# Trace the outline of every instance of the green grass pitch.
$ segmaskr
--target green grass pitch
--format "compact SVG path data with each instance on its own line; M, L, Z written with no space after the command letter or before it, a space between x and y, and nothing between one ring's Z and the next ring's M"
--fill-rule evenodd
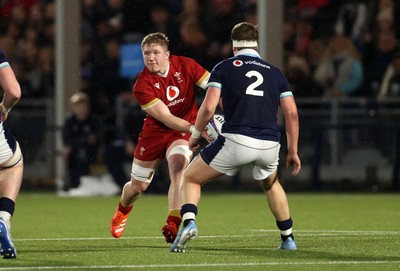
M267 206L263 193L257 193L203 193L196 222L199 230L199 237L190 242L186 254L169 253L170 245L166 245L161 235L161 229L167 214L167 196L146 194L137 202L130 217L123 237L119 239L112 238L109 232L109 223L118 201L119 197L100 197L82 198L58 197L52 194L30 193L21 193L17 201L16 210L12 223L12 233L18 254L15 260L0 259L0 270L160 270L164 271L189 270L227 270L231 271L246 270L308 270L400 270L400 194L349 194L289 193L288 197L294 222L294 232L298 247L298 251L278 251L279 235L274 219Z

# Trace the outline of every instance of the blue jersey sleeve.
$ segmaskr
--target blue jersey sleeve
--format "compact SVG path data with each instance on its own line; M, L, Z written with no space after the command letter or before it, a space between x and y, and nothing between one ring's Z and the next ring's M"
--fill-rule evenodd
M4 54L2 50L0 50L0 69L4 67L9 66L8 60Z

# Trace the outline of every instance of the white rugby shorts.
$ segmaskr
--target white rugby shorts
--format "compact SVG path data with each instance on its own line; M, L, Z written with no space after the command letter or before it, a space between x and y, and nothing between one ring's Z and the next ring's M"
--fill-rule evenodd
M218 139L211 143L202 150L200 154L204 161L212 168L219 172L229 176L234 176L240 171L243 166L247 165L251 165L253 178L256 180L263 180L276 171L279 164L279 158L280 144L279 142L257 139L242 135L225 133L218 137Z
M0 121L0 170L4 168L12 167L13 166L20 162L22 158L22 156L18 142L14 138L11 133L5 130L2 123Z

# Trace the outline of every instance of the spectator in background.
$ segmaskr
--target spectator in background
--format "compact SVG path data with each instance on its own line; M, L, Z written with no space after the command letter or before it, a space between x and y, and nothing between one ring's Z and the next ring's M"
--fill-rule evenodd
M163 2L159 2L151 6L150 15L150 22L151 24L149 28L149 32L159 32L164 33L171 38L170 43L170 47L173 48L178 44L179 40L178 26L168 10L166 4L163 4ZM197 15L195 14L191 14L191 18Z
M375 35L380 32L388 31L389 30L393 31L397 34L397 38L399 38L400 33L398 33L400 29L400 19L398 15L400 7L398 1L392 0L379 0L375 1L371 1L370 8L370 12L371 16L369 16L369 29L372 34Z
M245 5L244 20L245 21L251 23L255 25L258 25L258 23L257 7L256 3L252 3L254 4Z
M335 26L335 34L343 35L351 39L356 46L359 51L363 48L363 35L368 28L368 12L367 5L364 0L357 0L343 3L339 8L337 15Z
M313 34L313 29L312 25L308 19L300 19L296 22L295 27L295 31L294 36L295 34L294 45L294 51L297 55L301 56L305 56L307 51L307 46L308 46Z
M391 63L386 70L381 84L379 93L378 94L378 98L391 97L400 97L400 50L398 49L395 54L391 62Z
M202 23L204 29L207 29L207 35L211 42L212 55L214 56L217 62L227 57L231 56L232 47L229 34L230 32L230 28L238 22L243 20L242 14L244 13L239 10L238 2L234 0L211 0L207 2L207 9L206 13L207 15Z
M286 66L285 74L289 82L293 92L296 97L318 97L322 96L323 90L319 85L315 83L312 77L308 66L305 58L297 56L291 56Z
M192 18L199 21L203 21L202 11L204 7L204 1L203 3L198 0L182 0L181 3L181 10L177 17L177 23L180 24L189 18Z
M380 87L380 83L382 82L385 71L391 62L395 53L397 49L398 43L394 31L384 31L379 33L376 40L369 48L369 50L365 51L364 56L365 77L363 89L370 96L375 96L378 94Z
M307 48L306 60L310 70L312 77L316 69L323 59L326 45L324 41L321 39L316 38L310 41Z
M38 72L37 76L40 77L40 91L41 97L53 97L55 93L55 70L54 49L51 45L40 47L38 57Z
M95 75L93 75L96 79L94 83L94 90L92 99L95 99L96 108L96 112L104 115L108 122L114 123L115 113L115 103L118 96L129 92L129 81L126 79L120 76L120 40L116 37L111 37L106 39L104 45L104 54L103 59L99 60L94 68Z
M69 188L77 188L80 184L80 178L85 175L88 175L90 171L90 167L96 160L98 152L99 142L100 141L98 137L100 129L100 123L91 115L89 97L85 94L81 92L77 92L71 96L70 101L71 111L67 116L65 120L62 132L62 137L64 146L63 149L62 154L67 163L69 179Z
M351 41L347 38L341 35L337 35L332 38L326 51L324 60L320 63L315 72L314 77L315 81L321 85L324 89L324 95L328 97L348 97L356 94L362 84L363 78L363 68L357 51Z
M325 38L331 36L333 31L332 26L334 22L336 7L338 0L333 1L329 0L298 0L293 2L297 3L296 4L297 17L294 22L296 23L303 20L310 24L312 30L313 38Z
M200 64L207 69L211 69L214 62L214 60L209 54L209 48L210 44L209 39L204 31L200 22L194 18L190 18L185 20L180 24L179 31L180 42L178 46L176 46L174 50L184 56L193 58Z
M290 20L286 20L283 25L283 43L285 56L286 58L294 53L295 45L296 41L295 30L295 24L294 22Z
M122 0L106 0L107 4L106 14L107 18L108 25L110 28L111 33L116 36L121 35L124 33L125 27L126 15L124 11L124 1Z
M40 33L41 37L40 41L41 45L49 45L54 46L55 42L55 3L52 1L47 1L49 2L45 2L43 9L43 29L41 29Z
M43 20L42 16L43 12L43 5L41 2L37 1L37 3L36 3L29 8L28 10L27 27L30 28L36 29L36 31L40 31L41 28L42 30L43 24Z

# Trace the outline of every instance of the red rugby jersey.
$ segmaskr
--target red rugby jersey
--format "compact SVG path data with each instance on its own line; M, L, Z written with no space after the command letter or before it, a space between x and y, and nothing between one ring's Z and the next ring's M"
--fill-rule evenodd
M137 79L133 88L133 94L143 110L149 108L160 100L166 104L173 115L193 123L195 122L198 109L197 107L194 86L202 83L209 75L208 71L192 59L187 57L170 55L170 66L167 76L163 77L152 73L145 67ZM148 128L159 130L165 130L169 128L148 114L145 120L143 129Z

